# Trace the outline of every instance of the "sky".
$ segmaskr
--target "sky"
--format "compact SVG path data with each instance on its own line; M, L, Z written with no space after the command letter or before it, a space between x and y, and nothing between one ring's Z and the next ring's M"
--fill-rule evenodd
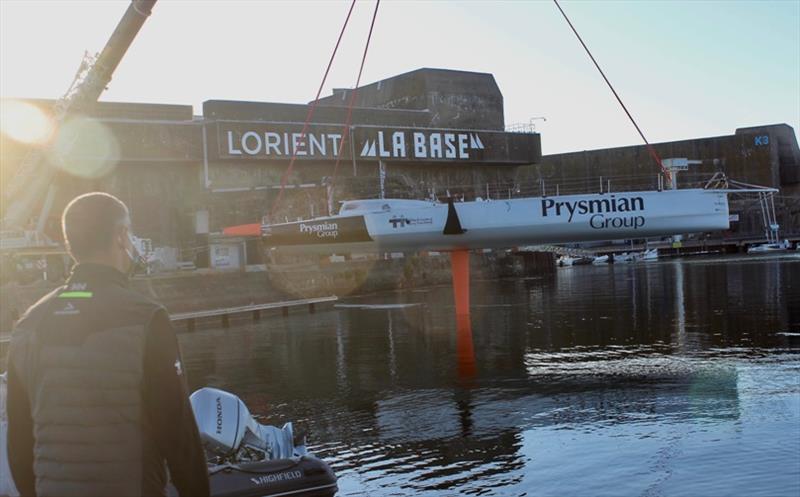
M785 122L800 131L800 0L762 1L564 1L560 3L651 142L732 134L737 127ZM545 154L640 144L638 135L553 3L549 1L382 1L361 82L366 84L425 66L493 73L504 96L506 125L534 120ZM204 100L218 99L305 103L314 98L350 2L159 0L100 100L193 105L197 115ZM129 4L125 1L0 0L0 97L56 98L67 89L85 51L99 52ZM373 0L359 0L322 95L330 95L332 88L354 86L374 4Z

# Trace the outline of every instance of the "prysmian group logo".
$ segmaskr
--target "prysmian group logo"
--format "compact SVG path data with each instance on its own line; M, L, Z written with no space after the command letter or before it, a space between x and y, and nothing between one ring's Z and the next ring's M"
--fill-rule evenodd
M613 194L605 198L585 199L571 201L546 198L541 200L541 210L543 218L549 215L560 216L568 216L567 222L571 223L576 215L582 216L589 215L589 224L593 229L624 228L637 229L645 225L645 217L641 215L613 215L617 213L625 213L643 211L645 207L644 198L640 196L626 196L618 197Z
M393 216L389 221L393 228L402 228L406 226L413 225L419 225L432 224L433 222L432 218L407 218L401 215L402 216Z
M301 233L312 235L321 238L337 238L339 233L338 230L338 223L332 222L320 222L322 223L312 224L300 223L299 228Z

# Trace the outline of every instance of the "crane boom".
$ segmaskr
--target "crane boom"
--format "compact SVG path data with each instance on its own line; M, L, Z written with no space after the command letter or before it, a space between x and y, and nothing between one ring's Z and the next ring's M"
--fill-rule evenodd
M150 15L156 0L132 0L131 3L94 64L82 87L78 89L74 105L91 105L95 103L110 81L114 72L146 20Z
M131 3L108 40L101 53L95 58L85 59L73 83L64 95L54 104L53 117L57 127L71 112L87 112L96 102L111 80L113 74L144 23L151 13L156 0L131 0ZM16 173L9 182L3 201L5 207L2 218L2 226L6 229L18 228L30 217L32 212L45 197L51 184L55 171L45 158L47 154L42 147L30 152L21 162ZM43 209L40 217L47 215L47 209Z

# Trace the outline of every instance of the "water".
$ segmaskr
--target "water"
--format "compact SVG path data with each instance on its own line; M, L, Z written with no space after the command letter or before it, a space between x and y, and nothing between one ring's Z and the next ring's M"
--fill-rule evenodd
M523 280L473 282L471 326L454 318L451 289L443 287L344 300L345 307L312 315L294 311L288 320L278 317L225 330L206 330L180 337L191 386L211 385L238 393L263 422L281 423L291 418L309 426L312 450L331 463L339 477L340 495L649 496L800 496L800 256L775 258L702 258L631 265L563 267L552 276Z

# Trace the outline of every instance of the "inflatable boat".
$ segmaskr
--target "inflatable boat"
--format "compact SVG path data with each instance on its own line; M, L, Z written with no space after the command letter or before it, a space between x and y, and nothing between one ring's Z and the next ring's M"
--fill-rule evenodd
M336 477L330 467L323 461L309 454L305 446L305 436L295 434L292 423L287 423L281 428L260 424L252 417L243 401L233 394L213 388L203 388L190 395L191 404L206 451L209 467L211 497L333 497L338 490ZM171 488L170 495L177 495L176 491Z

